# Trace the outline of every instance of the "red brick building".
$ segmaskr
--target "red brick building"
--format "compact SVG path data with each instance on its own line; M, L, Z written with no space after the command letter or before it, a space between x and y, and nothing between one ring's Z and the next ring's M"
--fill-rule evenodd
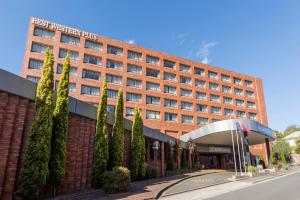
M264 125L268 125L265 101L261 79L223 69L141 47L112 39L36 18L31 18L27 37L22 76L34 81L39 80L46 47L50 47L54 51L55 69L55 80L59 79L64 58L69 50L71 60L70 95L84 101L97 104L104 79L108 81L108 110L113 112L116 102L117 90L122 88L126 99L125 103L126 117L132 119L134 106L141 107L145 125L177 138L184 134L211 122L227 119L234 114L238 118L248 118L256 120Z

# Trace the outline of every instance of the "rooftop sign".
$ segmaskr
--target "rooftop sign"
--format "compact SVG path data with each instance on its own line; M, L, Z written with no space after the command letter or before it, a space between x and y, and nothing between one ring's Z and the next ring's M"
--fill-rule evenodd
M80 37L84 37L92 40L96 40L97 38L96 34L91 33L83 31L78 29L72 28L55 23L51 22L42 19L34 18L33 16L32 20L32 24L42 27L44 27L51 30L55 31L59 31L75 36Z

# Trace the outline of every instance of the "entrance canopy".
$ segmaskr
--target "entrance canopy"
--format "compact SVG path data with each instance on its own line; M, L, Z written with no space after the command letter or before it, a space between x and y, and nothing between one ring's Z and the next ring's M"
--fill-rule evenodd
M189 142L190 141L197 144L212 145L232 145L232 139L231 132L233 132L235 137L237 126L236 124L239 123L244 126L249 130L248 137L249 145L253 145L265 143L265 139L267 138L271 141L275 140L275 135L273 130L258 122L253 120L247 119L230 119L228 120L223 120L208 124L200 128L190 132L181 136L180 139L185 142Z

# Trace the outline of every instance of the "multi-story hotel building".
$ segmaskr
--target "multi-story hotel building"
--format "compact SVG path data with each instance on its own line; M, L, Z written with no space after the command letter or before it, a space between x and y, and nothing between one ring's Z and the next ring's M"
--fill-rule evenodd
M233 114L237 118L247 118L256 120L264 125L268 124L263 88L261 79L205 64L152 50L105 37L36 18L31 18L29 28L24 59L22 76L35 82L39 80L43 63L45 48L50 47L54 54L55 65L54 69L56 82L58 82L65 55L69 52L71 60L70 95L81 100L95 104L98 103L102 85L105 79L108 84L108 111L113 112L116 101L118 89L123 89L124 95L126 118L132 118L135 105L141 108L145 125L177 138L182 135L208 123L230 118Z

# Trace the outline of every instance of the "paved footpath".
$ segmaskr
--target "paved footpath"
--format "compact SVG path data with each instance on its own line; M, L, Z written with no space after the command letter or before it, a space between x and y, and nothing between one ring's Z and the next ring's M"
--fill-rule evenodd
M289 192L293 192L293 186L287 189L279 185L284 184L288 187L288 185L293 184L298 185L300 177L300 172L299 168L287 171L279 172L272 174L270 174L241 180L237 181L233 181L218 185L210 186L206 183L204 184L200 184L194 180L198 177L192 178L188 179L166 190L162 195L160 199L165 200L181 199L198 200L208 199L211 200L239 200L241 199L246 200L251 199L264 200L268 200L270 199L275 200L278 198L268 198L268 194L277 194L273 192L275 189L279 196L283 196L279 194L288 194ZM222 181L218 176L223 174L212 174L210 175L200 176L199 179L203 179L205 177L209 177L209 179L217 178L217 180ZM295 178L290 180L290 179L283 178L284 176L289 177L293 177L293 175L286 175L288 174L294 174L297 178L299 175L299 179ZM296 192L297 195L299 195L296 199L290 195L291 198L281 198L287 200L292 199L299 200L300 194ZM272 180L276 183L274 187L270 187ZM249 190L254 187L261 189L259 190ZM225 176L230 176L224 173ZM277 178L279 182L277 184ZM192 184L194 182L196 186ZM286 189L284 191L280 189ZM183 183L188 182L190 183Z
M166 177L156 179L134 182L132 182L130 192L124 193L109 195L104 194L102 190L88 190L78 193L70 194L66 195L62 195L51 199L54 200L78 200L76 199L85 200L110 200L114 199L129 200L155 199L161 190L174 184L178 182L186 179L191 177L198 176L220 172L223 172L223 170L203 170L194 172L181 175Z

